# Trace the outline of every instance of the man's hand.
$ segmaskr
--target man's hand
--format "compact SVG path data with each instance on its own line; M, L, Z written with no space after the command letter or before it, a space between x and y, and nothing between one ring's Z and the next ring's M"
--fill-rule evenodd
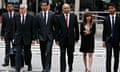
M85 30L83 31L85 35L88 35L92 32L88 31Z
M77 44L79 40L75 40L75 41Z
M106 45L104 41L103 43L103 47L106 48Z
M32 43L32 45L35 45L35 40L33 40Z
M38 38L36 41L37 44L40 44L40 40Z
M1 40L4 40L4 36L1 36Z
M60 44L59 41L56 41L56 45L59 45Z

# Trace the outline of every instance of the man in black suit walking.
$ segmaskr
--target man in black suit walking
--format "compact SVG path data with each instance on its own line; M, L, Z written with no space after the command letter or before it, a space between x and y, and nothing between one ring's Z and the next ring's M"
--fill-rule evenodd
M2 23L1 36L1 40L5 39L5 58L4 62L6 62L2 65L4 66L8 66L9 64L10 55L9 57L10 49L13 45L13 43L11 47L11 44L13 39L15 28L15 19L16 13L14 11L14 7L12 3L8 3L7 6L7 10L8 12L2 14Z
M16 24L15 39L14 41L16 45L16 71L19 72L20 72L21 64L21 55L23 48L24 50L24 54L25 64L28 65L28 71L32 71L31 58L32 58L31 49L31 44L33 37L33 16L31 16L31 15L27 13L27 5L23 4L21 4L20 7L20 15L19 13L16 17Z
M51 66L51 62L52 50L53 40L55 36L56 25L55 20L55 14L51 11L49 11L50 6L49 8L49 2L47 1L42 1L41 5L42 11L36 15L35 19L36 25L35 27L36 31L34 31L38 33L38 38L40 42L41 57L42 60L43 72L50 72Z
M79 38L79 29L78 25L77 16L75 14L71 13L70 12L70 5L68 4L64 4L63 7L63 13L59 16L58 17L58 21L57 19L59 26L58 24L57 31L58 34L57 35L56 42L59 46L60 44L60 69L61 71L59 72L65 72L66 68L66 52L67 50L68 62L69 68L69 72L72 72L73 66L72 68L73 62L74 55L73 57L74 50L75 42L78 42Z
M114 72L118 72L119 60L119 51L120 37L120 31L119 33L120 29L120 17L116 14L115 10L116 11L115 5L111 4L109 4L108 7L109 14L105 19L103 25L103 47L106 47L106 58L107 56L106 61L106 72L111 72L111 65L112 51L113 49L114 57L114 70L113 68Z

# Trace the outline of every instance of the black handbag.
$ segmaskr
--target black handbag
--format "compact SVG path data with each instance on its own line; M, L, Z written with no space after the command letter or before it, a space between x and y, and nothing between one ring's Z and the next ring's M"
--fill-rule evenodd
M10 48L10 54L9 52L10 59L10 63L13 68L15 66L15 62L16 50L15 48Z
M9 52L10 59L11 67L15 67L15 63L16 53L16 48L14 47L12 48L10 48L10 54ZM25 51L22 51L21 56L21 67L24 67L24 53L23 52Z

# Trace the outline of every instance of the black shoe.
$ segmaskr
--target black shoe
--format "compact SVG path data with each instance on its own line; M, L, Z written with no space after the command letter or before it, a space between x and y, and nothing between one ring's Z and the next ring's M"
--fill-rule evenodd
M44 70L40 71L42 72L46 72L45 68Z
M8 64L2 64L2 66L5 66L3 67L10 65Z
M32 66L30 65L28 65L28 71L32 71Z
M16 72L20 72L20 70L16 70Z
M73 70L71 66L69 69L69 72L73 72L71 71Z
M12 66L10 67L15 69L15 66Z
M71 72L73 71L69 69L69 72Z

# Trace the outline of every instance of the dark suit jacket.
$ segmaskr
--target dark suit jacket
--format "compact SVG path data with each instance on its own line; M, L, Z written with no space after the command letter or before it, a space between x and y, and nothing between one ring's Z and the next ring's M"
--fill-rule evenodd
M93 36L93 38L96 31L96 25L97 24L93 23L91 29L90 28L91 33L88 35L87 36ZM84 23L81 23L80 28L80 33L82 37L86 37L86 35L85 35L83 31L85 30Z
M108 42L110 40L112 32L111 29L112 31L111 26L110 16L107 16L104 21L103 26L103 41ZM120 18L117 14L116 16L115 25L115 29L114 27L115 31L114 35L115 33L115 37L114 41L116 42L120 42L120 31L119 33L120 29Z
M44 22L44 20L42 10L41 12L37 14L34 21L35 21L35 32L38 32L35 34L38 34L37 39L38 37L41 41L52 40L55 38L55 34L56 26L57 26L55 20L55 15L52 11L48 11L48 21L46 25Z
M57 28L57 34L58 32L56 40L60 41L61 43L65 41L66 39L64 38L68 37L69 44L70 43L73 45L75 41L76 39L76 41L79 40L79 29L78 25L77 16L75 14L71 13L70 14L69 26L68 28L65 21L65 17L64 14L61 14L61 15L57 17L58 21L57 23L59 24Z
M15 21L16 13L14 13L14 16L12 20L9 19L9 14L8 13L4 13L2 16L2 23L1 36L5 36L5 38L13 38L13 35L15 31L15 23L16 19Z
M4 13L8 12L7 11L7 9L1 8L0 11L0 16Z
M33 38L33 16L31 16L31 15L27 13L25 21L25 24L21 24L21 17L19 13L16 17L16 23L15 27L16 25L15 34L15 42L16 44L20 44L22 38L24 42L24 44L28 45L29 43L30 45Z
M97 24L93 23L91 29L90 27L90 32L92 32L88 35L85 35L85 31L84 33L85 29L84 25L85 27L84 23L81 23L80 27L81 41L81 49L79 50L84 51L89 51L94 52L95 40L94 42L95 38L94 36L95 36L96 29L96 25Z

